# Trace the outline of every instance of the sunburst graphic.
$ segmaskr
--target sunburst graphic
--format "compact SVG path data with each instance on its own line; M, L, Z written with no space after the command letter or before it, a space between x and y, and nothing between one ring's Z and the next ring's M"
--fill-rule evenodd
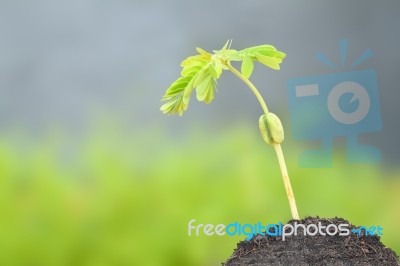
M346 39L342 39L338 41L340 53L341 63L341 67L345 67L346 65L347 52L348 44L348 40ZM373 56L373 53L371 49L367 49L357 58L359 59L355 60L351 65L351 69L357 66L365 61L369 58ZM316 55L316 59L326 65L333 69L337 69L339 67L333 63L326 55L321 52L317 52Z

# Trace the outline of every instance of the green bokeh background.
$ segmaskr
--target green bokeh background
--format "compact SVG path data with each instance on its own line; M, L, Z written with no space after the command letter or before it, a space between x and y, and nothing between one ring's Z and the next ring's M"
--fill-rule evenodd
M103 122L97 124L75 152L66 153L65 148L68 138L58 129L52 129L47 137L29 144L28 138L15 131L4 134L0 143L0 209L2 217L0 221L0 261L2 265L216 265L226 260L243 237L215 236L187 236L187 224L192 219L196 219L196 223L228 224L237 221L241 223L262 223L287 222L290 218L290 212L273 149L262 142L257 127L252 128L245 124L236 124L212 131L199 128L184 129L178 136L166 133L158 125L142 131L127 131L115 121ZM335 167L323 169L306 169L298 167L296 155L302 148L287 142L283 147L301 216L343 217L356 225L379 225L384 228L383 243L400 253L399 232L399 220L400 184L399 171L386 171L382 166L346 164L340 149L335 152Z

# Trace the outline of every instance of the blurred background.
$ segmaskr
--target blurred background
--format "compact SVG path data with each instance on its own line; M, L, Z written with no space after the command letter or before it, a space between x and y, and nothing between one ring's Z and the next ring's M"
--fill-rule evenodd
M208 51L221 48L228 38L233 40L233 49L240 49L261 44L272 44L288 55L278 72L256 64L252 79L273 111L280 116L286 129L286 140L283 147L301 216L342 217L357 225L379 225L384 228L382 242L400 254L400 198L399 105L398 79L400 62L398 26L400 22L400 1L317 1L191 1L131 0L103 1L86 0L58 1L0 1L0 265L218 265L230 256L241 237L188 237L187 224L193 218L199 223L270 223L290 220L290 212L273 149L263 144L258 129L258 119L262 111L255 98L245 86L230 73L223 73L215 99L208 107L193 98L183 117L163 115L159 110L161 97L172 82L179 76L181 59L194 54L196 45ZM337 41L343 37L349 40L348 62L352 62L366 49L371 48L375 55L357 69L375 69L377 74L383 130L361 136L362 141L377 146L383 154L380 164L348 164L344 158L345 139L335 139L333 167L317 169L299 167L297 159L305 144L294 140L291 133L288 104L285 85L289 78L329 74L333 71L315 59L315 52L322 51L335 63L341 62ZM349 71L346 67L335 71Z

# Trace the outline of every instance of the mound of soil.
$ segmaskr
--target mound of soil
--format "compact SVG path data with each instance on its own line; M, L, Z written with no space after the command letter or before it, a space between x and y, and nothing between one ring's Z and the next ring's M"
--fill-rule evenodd
M297 236L286 236L284 242L281 236L257 235L248 241L241 241L230 258L221 265L229 266L250 265L254 266L269 265L400 265L398 258L394 251L384 246L377 235L366 235L364 230L359 230L360 234L351 232L357 229L347 221L340 218L325 219L312 217L308 217L302 220L292 220L287 223L294 226L294 223L301 224L305 226L312 224L318 225L319 221L324 226L331 224L347 224L351 234L344 236L340 236L338 231L333 236L328 235L322 236L318 234L314 236L304 236L302 229L299 229ZM331 234L335 232L334 228L328 227ZM270 228L269 232L274 232L274 228Z

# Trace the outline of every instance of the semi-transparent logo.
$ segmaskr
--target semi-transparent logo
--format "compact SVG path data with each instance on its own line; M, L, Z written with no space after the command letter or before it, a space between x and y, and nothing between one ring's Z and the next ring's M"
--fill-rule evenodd
M291 127L294 138L301 141L320 141L320 149L304 151L300 156L299 161L301 167L332 167L332 145L334 137L345 136L347 140L347 161L352 162L372 163L380 161L380 152L376 147L358 143L358 136L363 133L380 131L382 127L378 94L376 73L373 69L355 70L359 65L372 56L372 50L366 49L357 60L350 64L346 63L347 46L348 42L344 39L339 41L341 69L350 68L349 72L337 72L338 67L322 53L317 52L316 59L336 72L326 75L304 77L287 80L287 88L291 118Z

